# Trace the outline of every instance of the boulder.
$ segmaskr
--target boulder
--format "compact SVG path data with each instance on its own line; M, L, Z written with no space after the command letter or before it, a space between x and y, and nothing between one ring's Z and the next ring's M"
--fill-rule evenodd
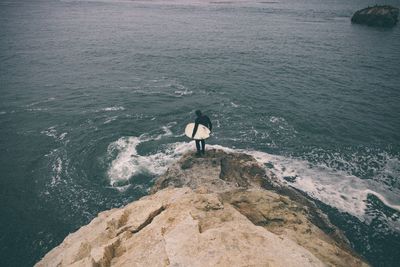
M34 266L38 267L51 266L130 266L289 266L369 266L366 262L354 253L348 245L347 241L310 200L290 189L284 190L277 182L270 179L262 166L250 155L235 153L227 153L221 150L209 150L206 156L198 158L192 153L187 154L169 168L167 172L157 180L149 195L120 208L102 212L87 225L67 236L61 244L52 250L39 262Z
M354 13L351 19L352 23L368 25L368 26L387 27L392 27L396 25L398 21L399 10L398 8L387 5L380 6L376 5L377 6L369 7L365 8Z

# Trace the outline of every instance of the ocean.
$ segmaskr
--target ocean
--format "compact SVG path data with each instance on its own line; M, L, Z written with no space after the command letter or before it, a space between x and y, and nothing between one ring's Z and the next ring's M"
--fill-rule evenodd
M282 182L307 194L345 234L354 249L374 266L399 266L400 255L400 25L388 30L350 24L351 15L357 10L376 3L400 6L400 1L342 0L280 0L211 1L204 0L150 1L101 1L9 0L0 3L0 266L31 266L72 232L91 221L99 212L126 204L147 194L155 178L184 153L196 148L183 134L185 125L195 119L194 111L200 109L212 119L213 135L207 142L208 147L244 152L253 155Z

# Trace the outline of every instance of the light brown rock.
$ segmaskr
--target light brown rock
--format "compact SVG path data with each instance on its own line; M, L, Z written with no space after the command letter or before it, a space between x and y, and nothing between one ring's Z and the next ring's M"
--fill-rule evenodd
M122 209L113 210L106 215L102 222L93 222L67 237L63 244L52 250L37 266L184 266L323 266L322 262L310 252L297 244L287 237L274 234L261 227L255 225L228 203L222 204L216 194L199 194L186 187L178 189L166 189L131 204ZM109 239L103 238L108 235Z
M39 267L46 266L368 266L351 251L340 234L327 235L322 228L327 227L331 233L333 226L306 200L293 192L284 197L276 191L288 192L267 181L266 174L253 158L242 154L229 154L214 149L204 158L195 158L191 155L186 155L178 162L169 168L168 172L157 181L153 189L154 194L142 198L122 208L103 212L90 223L69 236L57 247L52 250L35 266ZM263 189L262 185L267 185L277 192Z

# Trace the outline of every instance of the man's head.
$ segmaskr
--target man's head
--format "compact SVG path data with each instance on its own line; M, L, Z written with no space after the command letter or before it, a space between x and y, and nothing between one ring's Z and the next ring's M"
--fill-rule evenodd
M202 116L202 112L200 110L196 110L195 113L198 117L201 117Z

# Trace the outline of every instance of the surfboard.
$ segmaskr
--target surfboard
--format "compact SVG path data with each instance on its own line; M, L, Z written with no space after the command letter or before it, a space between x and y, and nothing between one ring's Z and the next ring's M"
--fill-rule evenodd
M185 135L195 140L199 140L206 139L210 137L210 130L205 126L201 124L199 124L198 128L194 137L195 138L192 138L192 134L195 126L195 123L190 123L186 126L185 131Z

